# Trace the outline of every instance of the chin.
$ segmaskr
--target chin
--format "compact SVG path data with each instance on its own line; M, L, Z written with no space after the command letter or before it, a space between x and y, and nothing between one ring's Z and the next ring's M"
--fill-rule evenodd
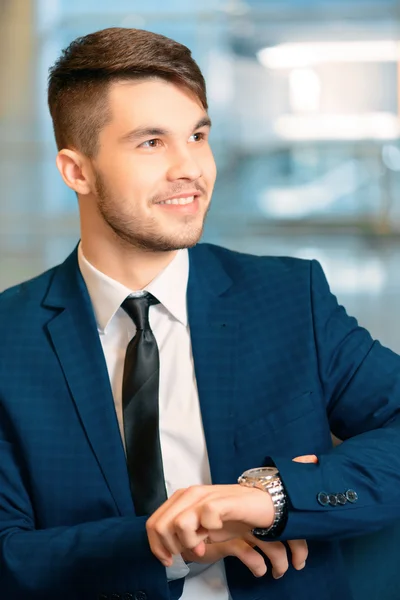
M163 243L157 244L157 248L161 251L174 251L178 250L191 248L195 246L200 240L201 236L196 236L195 238L175 240L166 241Z

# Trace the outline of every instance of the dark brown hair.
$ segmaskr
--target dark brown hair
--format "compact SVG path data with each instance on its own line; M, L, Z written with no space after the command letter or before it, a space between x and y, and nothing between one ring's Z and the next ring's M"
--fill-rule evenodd
M114 82L132 79L161 78L186 88L196 95L207 111L206 85L203 76L187 47L164 36L143 30L123 28L108 28L76 39L63 52L49 72L48 101L58 148L75 148L92 157L96 155L99 133L111 118L107 99L109 86Z

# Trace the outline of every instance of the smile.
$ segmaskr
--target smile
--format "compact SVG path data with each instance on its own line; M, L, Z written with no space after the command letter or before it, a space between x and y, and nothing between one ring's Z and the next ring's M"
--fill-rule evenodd
M174 205L185 205L190 204L194 202L194 196L189 196L191 197L181 198L175 198L169 199L165 201L160 202L159 204Z

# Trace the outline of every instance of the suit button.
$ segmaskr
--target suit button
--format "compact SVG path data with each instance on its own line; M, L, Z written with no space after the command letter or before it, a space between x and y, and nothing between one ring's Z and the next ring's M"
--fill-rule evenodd
M124 595L123 593L122 600L134 600L133 597L133 595L129 593L125 593Z
M146 593L142 591L139 591L135 593L134 600L147 600L147 595Z
M358 494L353 490L347 490L346 493L346 497L349 502L353 503L357 502L358 498Z
M328 496L329 504L334 507L338 505L338 499L336 494L329 494Z
M347 499L345 495L346 494L340 493L338 494L337 495L337 499L339 504L341 505L345 505L347 503Z
M329 498L327 493L325 492L319 492L318 496L317 494L317 499L320 505L325 506L327 506L329 503Z

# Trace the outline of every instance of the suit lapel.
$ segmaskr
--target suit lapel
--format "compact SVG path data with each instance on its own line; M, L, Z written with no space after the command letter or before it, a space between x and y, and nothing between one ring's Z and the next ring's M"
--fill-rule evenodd
M233 470L232 454L234 446L233 439L234 428L233 421L235 401L236 376L239 365L238 361L239 341L238 337L239 327L239 307L235 298L227 294L220 296L232 285L232 281L208 246L200 245L190 251L190 271L188 289L188 312L193 355L201 410L213 484L234 483L237 474Z
M107 369L89 297L82 277L79 270L76 251L57 270L43 305L48 307L62 309L48 324L47 328L77 410L90 445L96 457L119 512L123 514L132 513L132 502L129 490L129 483L124 452L118 426Z
M106 365L89 296L77 263L76 250L56 271L43 305L58 311L46 326L89 442L120 514L131 514L133 510L125 457L121 439ZM188 289L188 313L198 391L213 483L233 483L237 474L233 470L232 456L234 427L233 423L236 387L235 383L239 365L239 326L240 308L236 299L226 292L233 283L208 245L199 245L190 251L190 271Z

